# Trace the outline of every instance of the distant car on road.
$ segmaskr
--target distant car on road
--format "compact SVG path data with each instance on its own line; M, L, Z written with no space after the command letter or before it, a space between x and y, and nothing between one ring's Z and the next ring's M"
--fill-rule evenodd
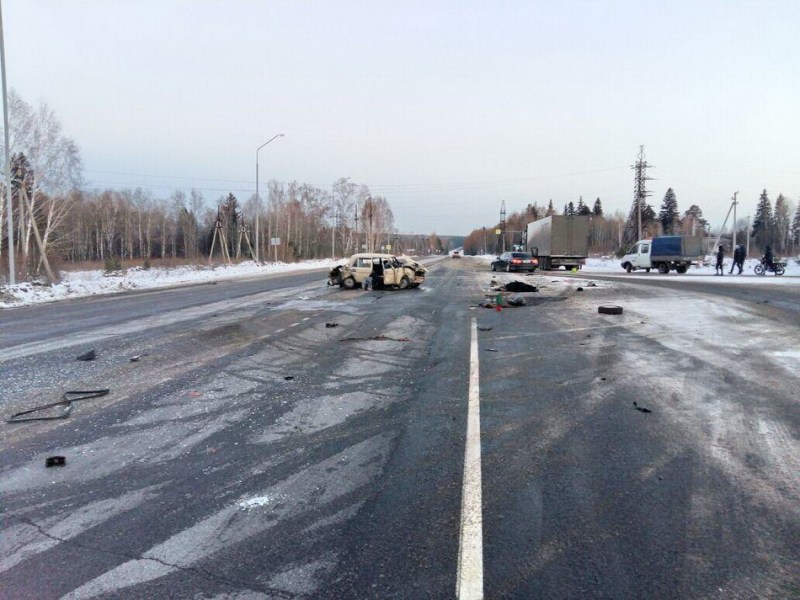
M452 251L451 254L451 258L461 258L460 252L458 251Z
M491 263L491 271L505 270L506 272L519 271L527 271L532 272L538 267L538 260L525 252L506 252L497 257L497 259Z

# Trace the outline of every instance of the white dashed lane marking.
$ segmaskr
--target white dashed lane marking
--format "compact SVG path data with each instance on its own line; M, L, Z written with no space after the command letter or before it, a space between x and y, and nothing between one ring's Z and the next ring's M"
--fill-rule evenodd
M482 510L480 417L479 368L477 332L477 320L472 318L471 328L469 390L467 428L462 495L461 521L456 594L459 600L478 600L483 598Z

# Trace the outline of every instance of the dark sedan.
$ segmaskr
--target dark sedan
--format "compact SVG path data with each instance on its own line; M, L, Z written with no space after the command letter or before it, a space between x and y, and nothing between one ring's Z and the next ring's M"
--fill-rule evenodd
M533 257L529 253L521 252L506 252L497 257L497 259L491 263L491 271L505 270L506 272L519 271L527 271L532 272L538 267L538 259Z

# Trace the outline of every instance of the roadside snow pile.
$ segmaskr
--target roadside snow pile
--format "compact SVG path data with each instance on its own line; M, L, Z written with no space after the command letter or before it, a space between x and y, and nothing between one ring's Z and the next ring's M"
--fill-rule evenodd
M211 266L193 265L170 268L153 268L146 270L139 267L129 269L118 274L106 275L102 270L62 272L63 282L50 286L28 282L0 288L0 308L4 308L112 293L130 290L160 288L184 284L264 275L301 270L328 269L338 262L327 259L287 264L279 263L259 265L251 260L237 265L215 265Z
M620 259L613 257L606 256L602 257L591 257L587 259L583 271L590 272L606 272L618 274L624 273ZM715 257L708 256L703 264L691 266L687 274L704 275L714 275L715 271L714 265L716 261ZM796 257L780 257L787 262L785 276L800 276L800 256ZM742 276L755 276L753 269L759 262L760 258L750 258L745 260ZM725 275L729 275L732 260L730 256L726 256L724 262L724 269ZM645 274L644 270L638 270L633 273ZM776 277L771 272L768 277ZM734 274L738 272L735 268Z

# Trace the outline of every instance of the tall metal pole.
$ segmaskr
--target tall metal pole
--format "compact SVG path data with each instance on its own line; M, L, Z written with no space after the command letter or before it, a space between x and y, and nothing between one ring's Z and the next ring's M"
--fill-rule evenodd
M733 203L733 226L732 245L735 250L736 246L737 238L736 236L737 232L736 231L736 219L737 221L736 212L737 200L738 190L734 195L732 199Z
M259 172L258 151L278 137L283 137L284 133L279 133L256 149L256 210L255 233L255 258L256 262L259 262L259 249L260 245L259 240L259 233L260 229L259 224L259 218L261 206L259 192Z
M7 218L9 274L9 284L14 285L16 281L15 270L14 242L13 229L13 218L10 161L10 145L7 90L3 27L2 18L2 7L0 3L0 69L2 72L2 87L4 119L5 163Z

